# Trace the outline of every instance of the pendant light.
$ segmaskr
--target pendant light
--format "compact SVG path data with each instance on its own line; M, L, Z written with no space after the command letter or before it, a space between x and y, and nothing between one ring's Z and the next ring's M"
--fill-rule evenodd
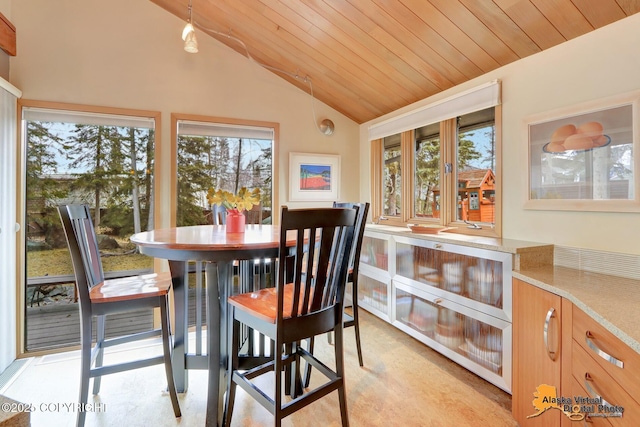
M245 57L264 68L273 71L283 74L307 84L309 88L309 92L311 99L311 106L314 123L317 130L326 136L331 136L335 130L335 126L334 122L327 118L318 123L316 119L316 114L314 102L315 98L313 92L313 86L310 76L301 77L296 73L292 73L279 68L270 66L255 59L250 53L245 43L240 39L228 33L223 33L198 23L198 28L209 35L216 35L227 38L241 45L245 52ZM198 49L196 37L192 19L192 0L189 0L188 11L188 20L186 25L183 30L182 38L185 42L184 50L190 53L197 53Z
M190 0L188 7L188 20L182 32L182 38L185 42L184 46L184 50L190 53L198 53L198 46L196 37L195 30L192 24L192 4Z

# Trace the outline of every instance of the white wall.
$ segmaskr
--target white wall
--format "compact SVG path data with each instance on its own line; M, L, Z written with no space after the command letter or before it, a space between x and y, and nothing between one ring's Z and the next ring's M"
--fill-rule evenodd
M342 155L340 200L355 200L358 196L358 125L324 104L315 101L317 120L329 117L335 124L335 133L328 137L320 133L313 122L311 99L308 94L206 35L198 30L199 54L185 53L180 35L185 22L147 0L12 0L12 20L17 29L18 56L11 59L10 81L23 90L23 98L74 103L162 111L162 148L168 154L170 146L170 113L175 112L276 122L280 122L279 171L279 203L297 207L304 204L288 202L288 152L293 151ZM165 174L158 176L160 188L168 195L170 177ZM162 202L162 211L168 213L169 201L166 197ZM160 170L170 170L167 158ZM168 226L168 215L164 215L163 225ZM305 206L315 205L306 201Z
M565 211L536 211L523 209L526 192L527 168L527 144L523 120L531 115L640 89L640 50L637 45L640 38L640 13L560 45L506 66L435 96L362 125L360 131L361 180L360 190L363 197L368 197L370 181L370 154L367 133L368 126L406 111L438 100L494 79L502 80L503 126L503 237L508 238L621 253L640 254L640 213L573 212Z

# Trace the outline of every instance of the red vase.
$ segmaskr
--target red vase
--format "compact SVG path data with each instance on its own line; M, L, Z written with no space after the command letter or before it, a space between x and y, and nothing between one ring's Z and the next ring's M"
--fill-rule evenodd
M226 224L226 233L244 233L245 229L245 217L244 213L236 209L230 209L227 211Z

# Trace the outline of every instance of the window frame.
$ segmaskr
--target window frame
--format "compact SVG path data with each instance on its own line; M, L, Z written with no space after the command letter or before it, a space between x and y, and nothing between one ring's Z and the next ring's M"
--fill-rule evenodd
M415 170L414 129L401 132L401 152L402 160L401 167L404 172L401 177L402 189L402 211L400 216L394 217L384 215L385 221L378 221L383 213L383 181L382 174L384 146L382 138L371 140L371 183L372 217L373 221L385 225L405 227L409 224L435 224L447 227L455 227L454 233L470 235L494 237L501 237L502 222L502 104L493 105L495 118L494 124L495 128L495 214L493 227L488 227L483 223L481 229L470 229L465 222L457 219L457 163L456 159L457 145L457 134L456 117L440 121L440 217L429 219L416 217L414 213L415 205L415 185L414 174ZM451 173L445 173L445 164L451 164Z
M26 232L27 228L24 223L26 216L26 152L27 148L24 140L25 132L23 125L23 108L34 108L100 115L128 116L148 119L154 121L154 186L153 190L154 204L154 223L158 225L162 217L159 207L159 198L161 191L158 181L158 172L162 162L162 123L160 111L142 110L128 108L110 107L28 99L20 98L17 102L17 142L18 146L16 162L17 189L16 204L16 217L20 225L20 229L17 234L16 252L16 303L18 316L17 321L17 340L16 345L18 357L32 357L63 352L78 348L78 345L51 348L39 350L27 351L26 326L26 287L27 283L26 264ZM154 265L154 270L158 271L157 261Z
M277 172L279 168L279 123L273 122L240 119L177 113L171 113L171 126L170 177L171 181L169 197L171 202L170 219L170 223L172 227L176 225L177 219L177 204L178 188L177 181L178 167L177 154L178 146L177 142L178 134L178 123L181 121L187 121L208 123L220 125L257 127L273 129L272 176L272 207L280 206L279 201L279 175ZM280 214L279 209L272 208L272 224L278 224L280 219Z

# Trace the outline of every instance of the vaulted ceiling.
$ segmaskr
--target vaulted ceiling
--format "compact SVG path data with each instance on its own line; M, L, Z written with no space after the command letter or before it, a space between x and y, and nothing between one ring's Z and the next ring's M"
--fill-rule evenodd
M311 80L314 96L356 122L363 123L505 65L554 46L636 13L640 11L640 0L192 0L192 21L199 37L211 36L243 55L247 55L306 92L310 90L306 77ZM186 21L188 16L188 0L150 0L155 4ZM285 72L274 71L271 67Z

